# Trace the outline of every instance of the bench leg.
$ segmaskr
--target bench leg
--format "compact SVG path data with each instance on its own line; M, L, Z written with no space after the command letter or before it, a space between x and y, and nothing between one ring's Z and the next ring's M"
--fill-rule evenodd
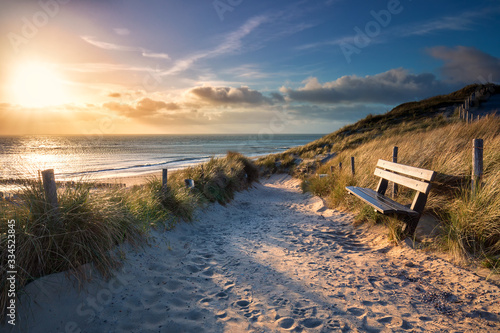
M420 216L416 216L418 217L407 217L404 219L405 225L403 229L404 236L407 237L413 237L420 218Z

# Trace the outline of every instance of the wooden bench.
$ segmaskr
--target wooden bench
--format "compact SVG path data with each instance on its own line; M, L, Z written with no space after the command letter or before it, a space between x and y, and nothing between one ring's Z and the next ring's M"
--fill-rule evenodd
M380 178L376 191L371 189L352 186L346 187L347 191L361 199L371 206L377 211L385 215L394 215L407 224L403 231L408 236L413 236L419 220L427 201L427 197L431 187L431 182L434 178L437 172L382 160L379 160L376 167L374 174ZM410 207L401 204L385 196L389 181L415 190L416 194Z

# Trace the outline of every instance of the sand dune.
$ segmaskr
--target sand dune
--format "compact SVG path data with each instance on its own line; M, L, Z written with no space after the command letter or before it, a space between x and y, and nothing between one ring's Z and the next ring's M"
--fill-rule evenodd
M179 225L173 232L153 234L150 247L138 252L127 250L127 262L111 281L93 280L81 294L60 274L45 277L28 286L21 311L24 316L16 327L17 332L97 332L313 332L500 332L500 288L465 270L406 246L393 248L379 235L352 227L350 215L326 209L319 198L301 194L298 181L285 176L275 176L250 190L237 194L235 200L226 207L212 205L199 214L196 223ZM37 283L43 290L35 289Z

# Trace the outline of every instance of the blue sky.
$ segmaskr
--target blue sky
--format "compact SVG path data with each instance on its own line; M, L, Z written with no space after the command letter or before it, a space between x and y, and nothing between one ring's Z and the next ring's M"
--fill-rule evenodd
M0 134L61 133L69 134L174 133L328 133L373 113L382 113L401 103L453 91L467 84L500 81L500 46L496 32L500 31L500 3L496 1L357 1L335 0L313 1L209 0L184 1L80 0L24 0L1 4L0 47Z

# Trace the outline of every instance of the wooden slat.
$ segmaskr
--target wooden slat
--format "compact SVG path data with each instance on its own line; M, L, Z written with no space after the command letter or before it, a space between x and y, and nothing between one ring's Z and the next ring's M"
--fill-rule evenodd
M394 182L407 187L423 193L427 194L430 189L430 183L428 183L410 178L391 172L376 168L374 174L380 177Z
M397 163L387 161L379 159L377 165L377 167L392 171L423 180L428 181L432 181L437 173L431 170L423 169L405 165Z
M402 214L414 216L418 216L419 213L407 207L384 196L379 194L371 189L351 186L345 188L351 193L367 203L378 211L383 214L389 214L393 213L398 214Z

